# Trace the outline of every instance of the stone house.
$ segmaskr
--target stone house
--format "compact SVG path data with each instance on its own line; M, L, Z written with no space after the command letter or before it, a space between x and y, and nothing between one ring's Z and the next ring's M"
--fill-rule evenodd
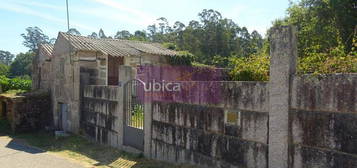
M34 81L32 84L32 88L33 90L40 89L49 89L51 84L51 80L49 74L49 73L51 69L51 61L53 49L54 46L51 44L40 44L38 47L38 52L33 59L32 70L32 81Z
M157 65L168 64L168 57L179 55L174 51L164 48L159 43L153 43L137 41L133 41L114 39L99 39L68 34L60 32L53 47L49 45L40 45L38 54L34 60L34 71L33 78L34 88L50 89L51 93L53 116L54 124L56 128L75 133L79 132L80 122L80 90L81 85L119 85L119 66L124 65L134 67L141 65Z

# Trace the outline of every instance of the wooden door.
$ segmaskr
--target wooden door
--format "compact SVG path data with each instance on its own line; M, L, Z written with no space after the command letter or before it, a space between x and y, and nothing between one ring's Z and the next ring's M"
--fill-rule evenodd
M123 63L123 59L122 57L118 57L108 56L108 76L107 81L108 85L118 85L119 77L119 65L122 65Z

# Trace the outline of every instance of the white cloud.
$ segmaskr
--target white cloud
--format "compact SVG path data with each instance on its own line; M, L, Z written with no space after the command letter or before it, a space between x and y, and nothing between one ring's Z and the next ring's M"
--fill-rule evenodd
M109 10L105 8L95 8L91 9L85 8L87 9L81 9L77 8L73 11L77 13L83 14L90 17L93 16L102 19L107 20L111 22L116 22L127 23L137 25L142 25L145 24L141 21L133 18L128 15L123 14L112 10Z
M14 1L12 2L16 2L16 3L28 6L34 6L44 8L58 10L65 10L65 7L58 6L52 5L46 3L42 3L31 1Z
M149 14L141 11L124 5L120 3L113 0L91 0L111 8L118 9L123 12L127 12L126 15L131 15L133 16L129 17L130 20L134 20L139 23L142 24L147 25L153 23L156 19L156 17ZM111 17L109 16L108 16L106 17Z
M110 0L106 0L102 1L98 0L92 0L100 3L105 5L105 8L85 8L74 6L70 6L70 17L72 13L76 13L81 14L85 16L91 17L95 17L113 22L130 23L128 24L141 25L139 26L152 24L154 19L153 19L148 15L135 9L129 8L118 3ZM67 8L49 4L30 1L12 1L20 4L31 7L37 7L49 9L57 10L65 12ZM79 28L83 28L87 30L93 31L93 28L89 28L89 27L78 23L70 27L77 26ZM106 7L109 5L114 5L110 8ZM118 11L117 9L124 11L125 12ZM70 22L71 24L71 19Z
M22 5L20 5L13 3L5 3L1 5L0 8L1 9L14 12L37 17L53 22L62 25L66 25L67 23L65 19L60 19L62 18L55 17L46 13L39 12L31 9ZM75 22L77 21L72 21L74 22L70 24L72 25L79 28L91 31L94 31L97 30L92 27L82 24Z

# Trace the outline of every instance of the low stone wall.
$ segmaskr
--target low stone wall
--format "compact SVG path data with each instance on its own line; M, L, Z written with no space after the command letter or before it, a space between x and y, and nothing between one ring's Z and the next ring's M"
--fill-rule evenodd
M214 104L202 103L206 101L192 101L187 103L181 102L153 102L152 107L152 123L151 158L179 163L189 163L203 166L214 167L254 167L256 168L267 167L268 155L268 115L267 110L267 92L266 83L262 82L221 82L221 97L224 103Z
M81 128L87 136L93 140L101 143L110 145L116 147L118 146L118 135L119 129L118 122L119 118L118 114L119 102L119 88L114 86L96 86L91 85L87 86L84 86L83 95L81 102Z
M13 132L22 132L37 131L45 128L46 127L52 127L52 123L53 123L52 119L53 117L51 111L51 101L50 96L47 90L38 90L33 92L18 95L12 94L4 94L0 95L0 100L2 104L1 108L2 114L6 114L5 119L9 120L11 127Z
M144 124L145 143L143 152L146 157L177 163L189 163L206 167L281 168L335 168L339 167L348 168L357 168L357 74L334 74L322 76L306 75L296 76L297 41L295 34L295 28L283 26L272 29L270 76L270 82L246 82L196 81L186 82L180 81L183 91L173 94L165 94L155 97L145 91ZM120 147L123 143L123 92L122 87L98 86L86 86L82 102L82 125L87 135L100 142ZM119 70L120 84L132 79L132 73L128 67Z
M307 75L294 77L293 82L292 91L290 116L291 124L290 129L292 137L291 153L290 154L292 159L290 162L291 167L297 168L304 167L319 167L330 168L335 167L352 168L357 167L357 74L332 74L334 75L317 76Z

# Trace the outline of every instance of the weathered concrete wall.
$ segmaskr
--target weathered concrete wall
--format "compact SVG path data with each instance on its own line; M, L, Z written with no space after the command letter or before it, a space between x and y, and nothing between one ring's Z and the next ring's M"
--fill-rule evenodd
M96 141L101 143L110 145L118 148L119 121L117 120L122 119L119 115L119 88L115 86L94 86L90 85L84 87L83 96L81 103L81 128L87 136Z
M357 167L357 78L357 74L334 74L330 75L323 75L317 76L311 75L295 76L293 80L293 87L292 91L290 117L291 124L290 128L291 134L291 151L290 156L292 159L289 166L296 168L305 167L313 168L317 167L332 168L338 167L349 168Z
M153 96L153 101L161 101L194 104L215 106L230 109L238 109L250 111L269 112L269 91L267 82L231 81L194 81L182 82L178 81L181 87L181 91L164 95L163 97L159 96Z
M268 123L269 117L267 111L267 92L266 83L256 82L221 82L222 99L225 103L212 104L202 103L205 101L177 102L160 102L154 101L152 107L151 158L179 163L188 163L211 167L252 167L256 168L267 167L268 157ZM201 93L197 89L196 93Z
M327 75L311 75L295 76L293 80L292 99L291 108L296 109L301 109L315 111L338 112L357 113L357 74L331 74Z

